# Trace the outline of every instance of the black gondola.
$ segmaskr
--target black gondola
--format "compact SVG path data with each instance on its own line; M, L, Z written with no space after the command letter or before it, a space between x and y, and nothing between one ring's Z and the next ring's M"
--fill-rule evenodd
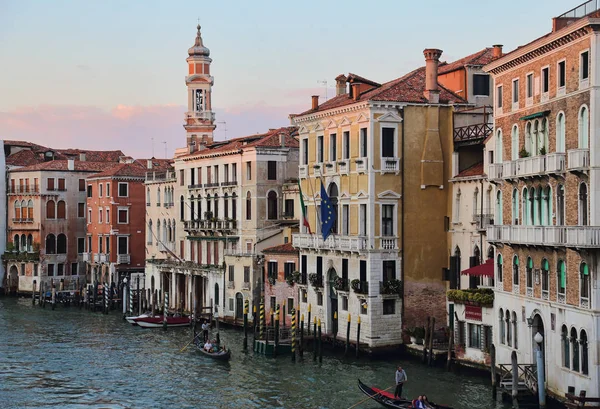
M396 399L393 394L375 387L370 387L358 380L359 389L365 394L384 407L394 409L408 409L413 408L412 402L403 398L401 399ZM429 405L434 409L452 409L451 407L430 402Z
M203 354L212 358L216 360L227 361L230 359L231 355L231 351L228 349L222 349L216 352L210 352L206 351L203 347L204 345L203 343L199 343L197 344L196 344L198 351L199 351Z

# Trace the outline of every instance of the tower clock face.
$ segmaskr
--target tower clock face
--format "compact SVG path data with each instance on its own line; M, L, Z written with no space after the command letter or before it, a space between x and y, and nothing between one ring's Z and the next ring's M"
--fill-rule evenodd
M195 102L196 112L202 112L204 109L204 107L203 90L199 89L195 90Z

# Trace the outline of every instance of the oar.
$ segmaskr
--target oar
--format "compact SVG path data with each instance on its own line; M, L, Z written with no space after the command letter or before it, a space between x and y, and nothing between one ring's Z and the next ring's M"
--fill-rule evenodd
M397 385L393 385L375 394L369 396L365 399L349 407L348 409L351 409L357 406L362 403L366 402L367 400L371 399L376 396L382 394L380 393L388 390L396 386Z
M179 352L183 352L190 344L196 340L196 339L200 334L200 332L197 336L192 339L192 341L191 341L182 348Z

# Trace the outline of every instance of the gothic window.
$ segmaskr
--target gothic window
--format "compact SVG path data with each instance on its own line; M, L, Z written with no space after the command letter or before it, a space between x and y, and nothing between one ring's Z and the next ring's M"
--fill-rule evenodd
M570 368L570 342L568 330L565 324L562 326L561 335L562 348L563 352L562 354L563 356L563 367L568 368Z
M277 218L278 211L277 206L277 193L273 191L269 191L268 195L267 196L267 218L270 220L276 220Z
M587 149L589 146L589 140L588 136L589 130L589 119L588 110L586 106L582 106L579 113L579 130L578 147L581 149Z
M61 200L62 201L58 201L57 206L57 218L60 219L65 219L66 217L66 206L65 202Z
M46 218L49 219L54 219L56 216L56 205L54 201L53 200L49 200L46 204Z
M46 254L56 254L56 238L53 234L49 234L46 238Z
M565 116L563 112L561 112L557 115L556 126L556 152L565 152Z
M56 245L57 250L56 253L59 254L66 254L67 252L67 239L65 234L59 234L57 237L57 247Z
M579 203L578 207L579 219L579 225L585 226L588 225L588 195L587 186L584 182L579 185Z

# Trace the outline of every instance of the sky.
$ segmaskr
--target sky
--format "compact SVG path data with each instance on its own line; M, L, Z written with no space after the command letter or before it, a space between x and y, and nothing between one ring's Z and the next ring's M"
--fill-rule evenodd
M309 109L311 95L320 95L321 101L335 94L335 76L351 72L381 83L394 79L424 64L423 48L443 49L441 60L450 62L494 44L503 44L505 53L550 31L552 19L580 3L561 0L506 0L494 3L483 0L424 0L332 1L304 0L299 2L256 0L203 1L113 0L62 1L0 0L0 138L25 140L57 148L118 149L139 158L172 156L175 148L185 146L185 134L182 126L186 102L187 49L193 45L199 20L205 47L210 48L214 81L212 105L217 117L216 140L249 135L289 124L288 114Z

